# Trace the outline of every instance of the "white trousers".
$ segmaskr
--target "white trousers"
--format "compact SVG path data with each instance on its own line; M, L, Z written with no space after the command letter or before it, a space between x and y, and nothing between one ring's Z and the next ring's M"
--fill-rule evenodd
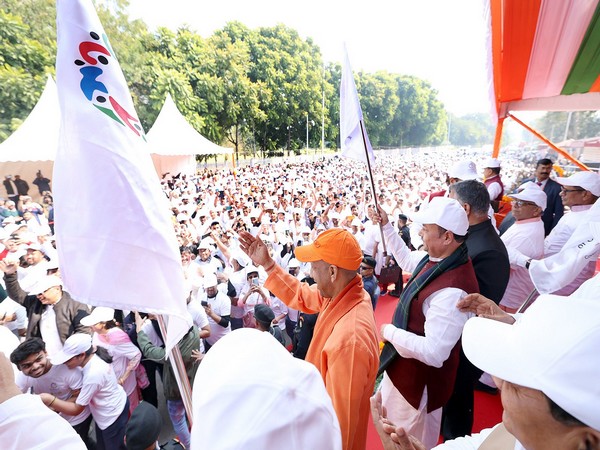
M414 436L422 442L427 449L431 449L437 445L439 438L442 414L442 408L439 408L427 414L427 390L425 387L418 410L409 404L400 392L395 387L385 372L380 387L382 398L382 405L386 408L388 419L397 426L403 427L406 432Z

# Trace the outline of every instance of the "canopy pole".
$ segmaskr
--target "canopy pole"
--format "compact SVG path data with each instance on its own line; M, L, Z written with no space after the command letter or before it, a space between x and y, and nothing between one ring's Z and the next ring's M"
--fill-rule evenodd
M579 161L567 152L565 150L561 149L554 144L549 140L538 132L508 112L508 117L509 117L522 126L543 142L550 146L554 150L583 170L587 171L591 170L587 166Z
M493 158L497 158L499 154L503 130L503 125L505 118L504 117L500 118L499 118L497 123L494 144L492 156Z

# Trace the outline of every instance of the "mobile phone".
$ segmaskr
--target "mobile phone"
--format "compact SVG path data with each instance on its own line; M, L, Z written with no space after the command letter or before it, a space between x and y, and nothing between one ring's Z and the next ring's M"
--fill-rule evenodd
M258 286L259 284L259 279L257 278L253 278L252 280L252 284Z
M206 301L201 301L201 305L204 307L210 306L209 305L207 301Z

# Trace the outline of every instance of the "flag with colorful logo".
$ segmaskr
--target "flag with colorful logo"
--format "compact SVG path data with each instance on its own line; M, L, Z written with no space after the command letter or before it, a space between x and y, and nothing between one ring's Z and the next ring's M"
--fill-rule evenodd
M57 0L57 29L58 49L56 67L57 86L61 111L61 123L59 147L54 166L53 182L55 199L56 240L61 272L66 288L75 299L86 304L169 315L165 346L172 348L191 326L187 318L185 283L169 206L152 163L143 128L138 117L125 79L114 51L98 17L91 0Z

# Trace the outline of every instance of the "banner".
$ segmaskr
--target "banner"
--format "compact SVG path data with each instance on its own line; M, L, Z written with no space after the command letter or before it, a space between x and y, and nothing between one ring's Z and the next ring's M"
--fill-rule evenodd
M169 207L153 166L143 130L134 107L128 87L118 61L100 22L91 0L57 0L57 31L58 49L56 66L57 84L61 113L59 148L54 165L53 183L55 199L56 239L61 272L66 289L78 301L92 305L157 313L169 316L166 340L167 351L171 349L191 326L187 314L184 276Z

